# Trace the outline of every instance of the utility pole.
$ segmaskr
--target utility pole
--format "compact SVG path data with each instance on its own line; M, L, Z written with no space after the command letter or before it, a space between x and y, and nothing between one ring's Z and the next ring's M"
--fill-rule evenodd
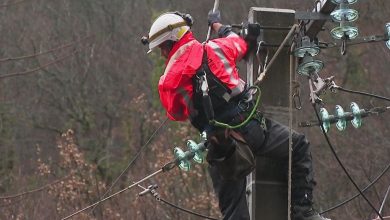
M256 169L247 179L248 204L252 220L287 220L289 207L288 202L288 183L286 162L265 157L256 157ZM291 95L289 89L290 76L289 75L290 70L289 47L284 47L280 53L274 63L270 68L261 86L262 94L262 109L266 117L274 119L284 124L289 124L289 98ZM271 59L294 23L295 11L286 9L264 8L255 7L250 9L248 21L259 23L262 28L259 38L260 42L264 42L260 59L264 61L268 50L268 59ZM255 55L247 63L247 79L249 84L253 84L253 79L257 78L259 62Z
M256 170L247 177L247 198L250 214L252 220L290 220L291 216L290 210L291 196L289 192L291 189L291 159L287 170L286 165L281 162L270 158L262 157L257 157ZM268 50L268 59L271 59L293 25L297 23L296 19L301 16L310 18L315 17L322 18L328 16L337 6L329 0L319 0L312 11L317 13L301 13L288 9L267 8L255 7L251 8L249 13L248 20L251 23L258 22L262 28L260 36L258 40L263 43L262 49L260 57L252 56L247 62L247 80L248 84L253 85L254 81L258 76L258 72L259 61L264 62ZM293 109L293 81L295 77L295 67L297 63L290 55L291 38L288 44L281 50L274 63L270 68L264 81L261 85L262 95L262 110L268 118L274 119L284 124L289 125L291 129L297 127L293 117L295 111ZM325 19L307 19L311 22L307 25L306 33L311 39L315 38L322 28L326 21ZM289 146L286 146L291 154L292 145L291 136L290 136Z

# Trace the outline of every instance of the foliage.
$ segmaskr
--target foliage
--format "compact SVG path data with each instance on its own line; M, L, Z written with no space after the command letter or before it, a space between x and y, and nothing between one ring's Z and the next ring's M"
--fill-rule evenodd
M163 72L164 62L157 54L145 55L147 50L139 42L140 37L146 34L152 21L160 12L177 10L191 13L196 22L192 29L201 41L207 30L207 13L212 6L212 1L144 0L125 1L121 0L110 1L96 0L69 1L31 0L27 1L4 1L0 8L0 63L1 75L36 70L18 77L0 78L0 199L0 215L0 219L59 219L98 200L134 157L166 118L158 97L157 82ZM333 126L330 134L342 159L361 187L368 184L388 162L390 153L388 135L390 127L386 122L389 114L365 119L363 127L357 131L350 126L345 133L336 132ZM349 49L346 56L340 57L338 49L323 50L321 54L326 66L323 75L336 75L336 82L352 89L368 91L387 96L389 89L385 82L389 82L388 66L389 54L383 44L378 43ZM217 204L205 165L197 165L188 173L176 169L145 182L143 186L156 183L161 197L176 204L208 215L219 216ZM121 189L153 172L172 159L172 148L177 145L183 147L187 139L196 139L197 133L188 122L182 123L168 122L142 151L139 157L113 188L111 193ZM98 206L93 213L86 211L74 219L198 219L157 202L149 195L142 197L135 196L143 189L133 188L127 192ZM315 193L318 207L324 209L353 194L352 188L337 166L318 129L300 129L311 141L318 185ZM298 10L306 10L314 6L314 1L257 0L221 1L222 19L229 23L239 23L246 19L250 6L291 8ZM357 24L361 33L367 35L382 32L384 23L388 21L389 2L385 0L359 2L356 7L362 13ZM358 200L328 215L337 219L366 219L371 210L362 199ZM387 104L374 100L338 93L323 97L331 109L336 103L347 107L352 100L364 107ZM388 175L366 194L379 207L380 201L389 180ZM303 110L297 113L297 120L302 121L314 118L311 106L306 102ZM308 88L303 88L301 99L306 100ZM14 197L6 197L20 192L30 192ZM389 213L388 202L383 212ZM302 85L307 85L306 79L302 79ZM64 56L60 61L52 62Z

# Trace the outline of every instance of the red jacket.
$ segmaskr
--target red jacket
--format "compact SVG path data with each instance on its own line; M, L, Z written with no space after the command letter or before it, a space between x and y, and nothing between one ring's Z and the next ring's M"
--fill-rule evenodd
M181 121L188 119L189 116L194 113L193 104L193 83L192 78L201 65L204 50L203 45L196 40L191 32L189 32L179 40L173 47L168 57L164 73L160 78L158 88L160 96L160 101L167 112L167 116L172 120ZM232 90L232 96L239 94L244 90L245 82L239 76L236 66L236 62L244 56L247 50L246 42L236 34L233 33L225 38L220 38L209 41L205 46L208 58L210 70L223 82Z

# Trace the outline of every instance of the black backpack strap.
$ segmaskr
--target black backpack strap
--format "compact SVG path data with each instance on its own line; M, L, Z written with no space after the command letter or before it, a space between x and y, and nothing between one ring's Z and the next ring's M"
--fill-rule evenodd
M196 72L195 76L193 78L193 84L194 92L193 101L194 107L198 112L190 117L191 122L198 130L203 131L205 126L209 125L210 121L214 121L214 111L218 114L222 113L228 109L233 105L232 100L236 100L236 97L232 98L231 94L232 90L216 76L210 69L208 63L208 58L205 46L204 49L201 66ZM207 84L208 90L202 89L202 84L204 88ZM219 114L217 118L219 118Z
M208 58L206 50L205 46L203 55L201 68L197 71L197 74L205 74L206 76L209 87L210 95L223 99L226 103L230 101L232 92L230 88L226 85L217 77L215 75L210 69L208 63Z

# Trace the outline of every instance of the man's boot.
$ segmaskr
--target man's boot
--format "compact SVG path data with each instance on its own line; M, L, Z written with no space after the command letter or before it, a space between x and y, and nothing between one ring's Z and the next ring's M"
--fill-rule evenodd
M293 202L292 211L292 220L332 220L327 218L321 216L314 208L313 210L313 205L312 201L307 198L308 196L305 195L306 198L298 202Z

